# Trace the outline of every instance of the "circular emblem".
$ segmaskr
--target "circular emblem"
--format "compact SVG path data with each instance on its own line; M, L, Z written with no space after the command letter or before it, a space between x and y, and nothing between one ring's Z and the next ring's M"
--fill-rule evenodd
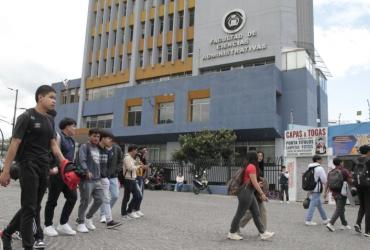
M223 28L226 33L235 33L241 30L244 26L247 18L244 10L238 9L236 9L229 12L224 16L222 26L223 24Z

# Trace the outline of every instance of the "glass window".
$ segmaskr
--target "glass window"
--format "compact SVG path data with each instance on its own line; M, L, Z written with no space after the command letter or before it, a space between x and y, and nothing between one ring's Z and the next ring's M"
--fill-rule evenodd
M148 64L151 65L152 63L152 53L153 53L152 49L149 49L148 52Z
M70 89L70 99L69 97L70 102L68 103L72 103L76 102L77 97L76 94L76 89Z
M189 24L190 28L192 26L194 26L195 13L194 9L190 9L189 12Z
M193 99L191 102L191 121L194 122L204 122L209 120L209 111L210 99L208 98L205 98L201 99Z
M169 16L169 31L173 31L174 17L174 15L172 14L170 15Z
M141 38L144 39L145 35L145 23L141 23Z
M67 90L62 90L61 93L61 104L67 104L68 100L68 97Z
M178 54L176 55L178 55L177 59L180 60L182 59L182 43L178 43L177 45L178 49Z
M184 25L184 12L182 11L180 12L179 13L179 29L183 29Z
M139 66L142 67L143 65L143 52L139 52Z
M133 41L134 27L132 26L130 26L130 35L129 40L132 41Z
M174 121L174 102L169 102L167 103L159 103L157 113L158 111L158 118L157 123L160 124L166 124L173 123Z
M169 46L167 48L167 61L170 62L172 61L172 48L173 47Z
M188 41L188 57L192 57L193 55L193 41Z
M162 61L162 48L160 48L162 47L158 48L158 63L160 64Z
M142 106L132 106L128 108L128 121L127 125L130 126L140 126L141 124Z
M163 17L159 17L160 29L160 33L162 33L164 29L164 18Z
M152 18L150 21L150 30L151 34L150 32L151 36L154 36L154 21Z
M108 128L112 128L112 126L113 114L109 114L107 115L93 116L85 117L85 121L87 129L88 128L101 128L103 129Z

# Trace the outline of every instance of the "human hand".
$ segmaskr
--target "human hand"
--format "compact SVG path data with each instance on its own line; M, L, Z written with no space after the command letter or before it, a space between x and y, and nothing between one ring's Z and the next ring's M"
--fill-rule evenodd
M267 196L263 193L261 196L262 201L263 201L267 202L268 200Z
M90 178L91 180L93 176L91 172L89 170L86 175L86 179L90 180Z
M50 175L54 175L58 174L59 170L58 171L58 167L53 167L53 168L49 170Z
M8 186L10 184L10 180L11 180L9 171L3 171L0 176L0 185L4 187Z

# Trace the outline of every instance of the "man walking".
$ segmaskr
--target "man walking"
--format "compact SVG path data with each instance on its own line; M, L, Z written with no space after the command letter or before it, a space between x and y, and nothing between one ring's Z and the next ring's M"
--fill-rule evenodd
M45 235L50 237L57 236L58 232L65 235L74 235L77 233L71 227L68 223L68 221L77 200L77 191L69 189L67 185L63 181L60 174L50 177L49 184L49 189L48 198L45 209L45 226L44 231ZM64 118L59 124L60 132L57 137L57 141L63 154L69 161L73 162L74 160L75 143L72 137L75 135L76 123L74 119L68 118ZM60 219L59 224L56 229L53 227L53 223L54 211L61 192L66 199L61 215Z
M46 190L48 175L58 173L57 166L50 170L52 158L50 152L61 162L66 161L58 146L55 138L54 119L47 113L55 109L56 101L56 91L50 86L46 85L42 85L35 92L36 107L28 110L18 117L2 173L0 177L0 184L5 187L10 184L10 166L15 159L20 166L21 207L4 231L2 235L3 249L8 250L12 250L11 241L11 236L14 232L20 230L22 237L22 244L23 248L28 250L41 248L45 248L45 243L42 241L43 237L43 233L40 229L40 216L41 202ZM34 243L34 221L36 221L38 231L36 237L38 241Z
M90 129L88 134L89 138L89 142L82 144L79 150L79 156L78 163L84 172L85 178L82 179L79 186L80 192L80 203L78 211L77 227L77 231L83 233L87 233L91 230L95 230L96 228L93 222L92 218L95 213L100 207L102 205L104 196L101 181L100 163L101 161L100 154L100 150L98 146L100 139L100 131L96 129ZM91 198L94 200L87 213L86 212L88 208Z

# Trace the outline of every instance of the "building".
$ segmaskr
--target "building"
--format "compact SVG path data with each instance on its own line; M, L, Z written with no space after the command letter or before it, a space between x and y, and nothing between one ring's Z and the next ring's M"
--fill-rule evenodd
M97 127L111 129L121 144L135 143L149 145L152 160L170 160L172 152L180 146L177 141L179 134L195 132L204 129L216 130L226 128L235 130L239 138L234 148L242 157L249 150L263 150L270 159L283 154L283 133L289 123L311 126L327 126L328 119L325 69L319 66L314 47L313 12L313 0L307 0L151 0L89 0L82 78L65 85L59 83L53 84L58 92L58 119L67 116L76 118L83 134L87 128Z

